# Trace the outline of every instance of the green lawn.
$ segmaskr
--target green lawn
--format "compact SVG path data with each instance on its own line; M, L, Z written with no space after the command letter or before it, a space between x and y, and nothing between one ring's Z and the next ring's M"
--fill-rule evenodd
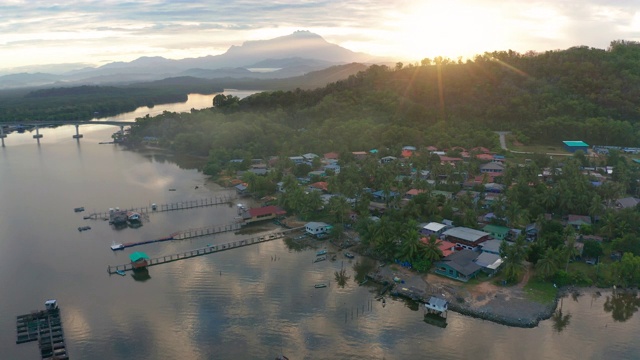
M552 283L543 281L536 279L531 278L524 288L525 292L530 300L545 304L551 303L555 300L558 290L554 287Z

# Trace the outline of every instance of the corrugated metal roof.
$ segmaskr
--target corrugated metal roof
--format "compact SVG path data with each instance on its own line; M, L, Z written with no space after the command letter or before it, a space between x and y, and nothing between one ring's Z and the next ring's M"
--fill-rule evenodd
M563 142L566 146L573 147L587 147L590 146L586 143L582 141L563 141Z
M489 233L469 228L463 227L458 227L447 230L442 235L455 237L460 239L469 241L474 242L480 239L485 236L489 236Z

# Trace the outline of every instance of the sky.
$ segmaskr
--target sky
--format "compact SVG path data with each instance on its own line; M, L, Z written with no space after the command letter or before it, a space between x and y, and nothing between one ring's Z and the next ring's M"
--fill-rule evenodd
M205 0L0 0L0 72L11 70L29 70L32 65L67 63L98 66L115 61L130 61L143 56L159 56L174 59L222 54L232 45L239 45L248 40L262 40L290 34L297 30L307 30L319 34L327 40L351 50L408 62L439 56L468 58L489 51L509 49L520 52L564 49L574 46L585 46L606 49L611 41L617 39L640 41L640 0L331 0Z

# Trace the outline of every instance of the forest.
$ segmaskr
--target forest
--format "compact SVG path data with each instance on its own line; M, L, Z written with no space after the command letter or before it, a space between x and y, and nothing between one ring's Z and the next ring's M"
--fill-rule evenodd
M122 113L132 111L139 107L146 106L152 107L159 104L187 101L187 94L192 93L212 94L223 90L215 86L209 81L202 81L198 79L168 79L160 81L126 86L91 86L87 85L71 87L62 87L39 89L27 89L7 90L0 92L0 122L16 122L39 120L90 120L95 117L113 116Z

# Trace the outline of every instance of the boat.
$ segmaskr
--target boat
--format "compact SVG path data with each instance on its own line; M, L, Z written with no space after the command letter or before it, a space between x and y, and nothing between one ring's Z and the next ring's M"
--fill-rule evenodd
M78 208L74 208L74 212L81 212L85 210L84 207L76 207Z
M116 272L117 274L122 276L126 276L126 272L122 270L116 270Z
M327 257L328 256L325 255L317 257L314 261L314 263L323 261L327 259Z
M92 228L89 226L80 226L82 227L78 227L78 231L82 232L83 231L89 230Z
M327 284L325 283L317 283L319 284L315 284L314 287L317 288L323 288L327 287Z
M345 251L344 256L350 259L354 259L352 258L356 257L352 254L348 252L346 252Z
M170 188L169 191L176 191L176 189L174 188Z
M324 255L327 254L327 250L325 249L323 249L316 252L317 257L318 256Z
M111 246L111 249L114 251L118 250L122 250L124 249L124 245L120 243L121 244L116 244L115 241L114 241Z

